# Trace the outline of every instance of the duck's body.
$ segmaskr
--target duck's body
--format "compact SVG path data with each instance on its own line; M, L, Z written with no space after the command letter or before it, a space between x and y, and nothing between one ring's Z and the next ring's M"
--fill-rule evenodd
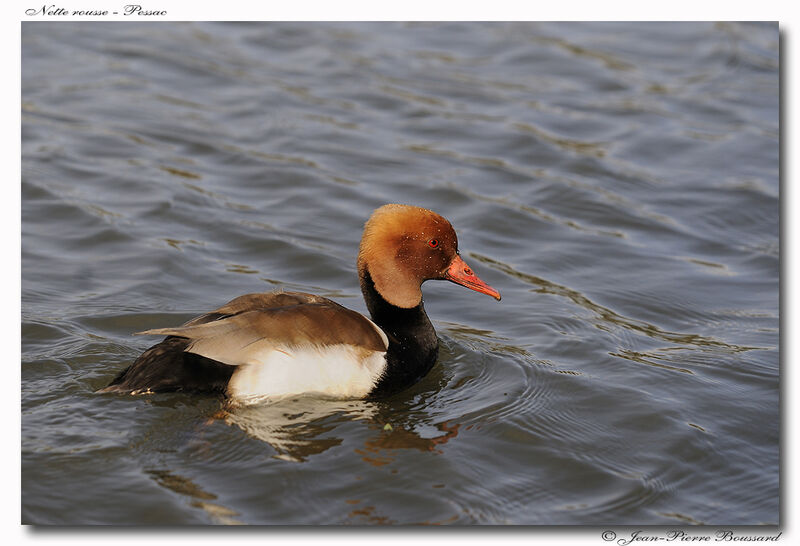
M438 278L450 280L499 299L499 294L475 276L458 254L455 232L445 218L425 209L400 205L387 205L377 210L367 222L359 253L358 267L361 289L373 320L323 297L293 291L244 295L179 327L150 330L142 333L169 336L146 351L102 391L106 392L141 393L172 391L220 392L234 400L246 402L310 392L345 398L363 398L393 394L415 383L429 371L436 361L439 340L424 310L420 287L425 280Z

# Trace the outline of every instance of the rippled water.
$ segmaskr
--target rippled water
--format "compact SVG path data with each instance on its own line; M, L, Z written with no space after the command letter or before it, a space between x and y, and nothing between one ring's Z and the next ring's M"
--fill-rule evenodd
M22 29L22 516L25 523L50 524L300 524L774 524L779 522L779 299L778 30L776 24L487 24L25 23ZM175 394L135 397L94 394L152 342L130 333L179 323L243 293L284 288L318 293L363 312L354 263L361 227L373 208L391 201L433 208L454 222L464 257L503 295L502 303L447 283L425 284L426 307L443 342L438 364L420 384L384 402L338 401L303 397L272 405L229 411L218 398Z

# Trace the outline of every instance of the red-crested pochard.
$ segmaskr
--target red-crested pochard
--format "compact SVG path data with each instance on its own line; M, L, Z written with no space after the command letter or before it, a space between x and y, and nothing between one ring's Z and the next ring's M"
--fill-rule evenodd
M168 336L147 350L102 391L138 394L170 391L219 392L240 403L310 392L345 398L376 397L395 393L419 381L435 365L439 341L423 307L421 283L433 279L448 280L500 300L500 293L478 278L459 255L456 233L448 221L435 212L418 207L392 204L379 207L365 224L357 261L360 286L372 320L325 298L293 291L242 295L215 310L195 318L179 327L148 330L140 334Z

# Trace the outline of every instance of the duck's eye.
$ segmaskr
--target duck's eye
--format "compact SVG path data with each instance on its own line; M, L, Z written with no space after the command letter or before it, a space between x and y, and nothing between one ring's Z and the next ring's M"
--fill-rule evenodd
M434 238L428 241L428 245L432 248L437 248L439 245L439 240Z

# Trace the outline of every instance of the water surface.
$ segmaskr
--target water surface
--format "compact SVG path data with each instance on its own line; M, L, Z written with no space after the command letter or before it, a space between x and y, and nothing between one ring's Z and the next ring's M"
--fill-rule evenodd
M24 523L49 524L775 524L779 522L779 306L778 33L777 24L581 24L37 23L22 24L22 516ZM364 313L355 273L355 258L362 225L373 209L390 201L433 208L453 221L463 255L481 277L503 293L502 303L448 283L426 283L425 304L441 339L440 361L422 383L383 402L321 400L306 396L263 407L228 410L219 398L176 394L135 397L95 394L153 341L130 333L177 324L243 293L284 288L318 293Z

